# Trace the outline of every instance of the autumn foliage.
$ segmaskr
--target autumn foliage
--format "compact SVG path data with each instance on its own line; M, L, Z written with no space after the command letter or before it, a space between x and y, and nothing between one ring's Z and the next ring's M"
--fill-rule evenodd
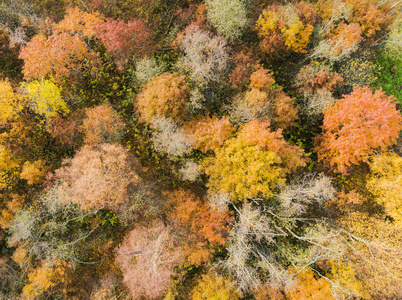
M328 33L326 38L320 41L316 48L313 50L312 57L321 58L325 58L334 61L340 60L346 56L350 55L358 49L358 45L363 39L362 32L360 27L358 23L353 23L347 24L342 22L334 29Z
M41 160L39 160L32 162L26 161L23 166L20 174L20 178L27 180L27 183L31 185L41 183L42 181L45 177L48 170L48 169L45 162Z
M82 127L85 135L84 143L91 145L97 144L118 142L122 139L123 132L125 125L122 119L118 114L111 106L106 104L102 104L102 105L91 108L86 109L86 118L84 118Z
M402 120L401 109L402 63L402 23L401 0L305 0L283 1L251 0L9 0L0 3L0 299L122 299L258 300L307 299L402 299Z
M56 82L61 82L63 78L74 77L78 75L82 70L82 62L86 59L90 60L94 58L94 53L91 52L82 40L79 35L71 35L68 33L64 32L59 34L55 34L48 37L41 35L36 36L21 50L19 58L25 61L24 62L23 74L27 80L32 79L39 79L49 76L53 76Z
M305 166L306 162L303 157L304 152L300 147L291 145L284 140L281 131L271 131L268 127L270 124L255 120L243 126L235 138L230 139L220 148L216 149L216 157L208 159L204 162L205 173L209 176L208 186L214 192L230 193L233 199L244 200L248 198L261 197L270 197L277 184L284 183L285 180L284 175L296 170L299 167Z
M391 153L385 153L374 156L371 163L370 162L371 175L368 182L368 188L376 197L377 201L384 206L385 212L393 218L397 222L402 222L402 168L402 159L401 157Z
M350 23L355 23L359 24L363 34L366 38L372 38L377 36L386 29L390 25L390 21L392 18L390 12L392 9L392 1L385 2L380 5L374 0L355 1L351 0L334 1L332 0L319 0L316 5L319 16L328 22L335 22L342 18L346 20Z
M64 167L58 170L56 174L62 184L60 188L66 192L67 200L79 205L84 209L88 209L95 208L100 209L105 208L117 210L122 202L128 201L130 188L132 188L141 181L139 177L131 168L133 165L133 161L130 157L127 150L120 146L112 144L102 144L95 147L85 146L75 155L73 159L69 159L64 162Z
M323 133L318 137L319 145L317 148L319 159L323 160L336 170L346 174L352 165L356 165L362 162L368 162L368 158L376 150L385 149L389 146L395 143L400 131L402 128L402 118L399 111L397 111L392 96L387 97L383 91L378 90L373 93L371 89L367 87L355 87L351 94L345 95L332 106L324 111Z
M39 296L45 295L56 294L62 296L67 294L67 287L69 280L66 275L68 270L71 266L67 263L63 261L57 261L53 262L43 261L41 265L31 271L28 275L29 282L24 288L22 292L22 299L34 299Z
M263 51L269 54L288 50L301 53L305 53L307 52L306 48L310 41L310 37L314 28L314 24L317 20L314 8L311 4L302 1L297 5L290 4L285 6L272 5L267 7L260 16L256 24L256 29L261 39L260 46Z
M175 73L171 73L167 72L157 77L155 77L148 83L142 87L142 90L135 99L135 107L141 116L141 120L149 124L154 118L161 117L169 117L176 121L180 121L186 118L186 102L190 95L190 90L188 85L185 80L185 76Z
M0 126L5 125L9 121L10 121L16 117L18 113L22 110L22 106L16 94L15 94L11 85L8 81L0 80L0 112L1 110L0 119Z
M225 278L224 276L212 273L214 272L212 271L202 275L201 278L197 281L197 285L193 288L192 293L191 300L213 299L228 300L233 300L240 299L241 294L233 285L229 278Z
M337 86L343 84L343 77L338 73L331 70L330 66L324 64L317 61L313 61L308 65L304 66L297 75L296 83L300 91L306 99L305 112L309 115L318 115L322 113L325 108L331 106L335 101L333 93Z
M107 50L114 58L119 67L123 67L133 56L140 58L151 53L153 49L153 43L150 29L146 26L142 20L131 20L126 23L124 20L117 20L110 19L100 24L96 27L97 36L102 40Z
M254 119L258 119L262 121L271 121L276 127L285 128L292 126L297 119L298 108L295 104L293 99L284 92L281 87L277 86L272 72L268 69L263 68L261 65L257 65L254 72L250 76L249 90L246 91L235 98L230 108L231 112L231 120L235 123L246 123Z
M199 120L195 120L188 123L186 127L189 132L191 137L194 141L194 147L199 149L204 152L211 150L213 151L217 148L223 145L224 141L231 137L234 129L227 117L223 117L220 119L215 116L211 117L213 118L207 117Z
M210 209L208 203L204 202L189 191L182 189L169 195L171 203L175 209L172 218L173 222L186 227L201 238L200 241L205 240L209 242L210 244L219 246L225 244L225 234L229 229L226 225L231 219L229 215L225 213L221 213Z
M60 34L66 32L73 34L78 34L87 39L95 36L97 26L102 23L104 18L99 12L89 13L81 10L77 7L67 9L66 14L63 20L58 23L53 24L52 29L54 34Z
M305 300L312 299L316 300L323 299L336 299L332 296L331 289L331 285L326 279L322 278L315 274L313 270L309 269L304 270L297 274L296 278L298 282L297 286L288 292L286 294L287 298L293 300Z
M122 244L117 250L117 263L123 271L124 281L134 299L139 299L144 295L154 298L162 296L166 291L170 283L171 277L174 273L174 267L181 264L184 260L183 253L179 243L175 236L173 228L165 226L162 221L157 220L149 227L139 226L129 232Z
M61 89L55 83L50 80L43 80L43 79L39 81L35 80L28 83L24 83L21 85L24 90L24 95L26 99L28 106L32 107L35 112L39 115L43 116L47 119L51 119L59 114L64 115L70 111L67 104L62 98L61 93Z

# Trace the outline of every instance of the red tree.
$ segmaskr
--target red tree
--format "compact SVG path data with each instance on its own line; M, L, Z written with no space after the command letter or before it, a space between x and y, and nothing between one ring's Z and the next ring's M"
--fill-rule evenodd
M150 29L140 20L130 20L127 24L122 20L116 20L108 19L107 21L98 25L97 29L99 38L103 41L108 52L114 56L117 64L120 68L133 56L140 57L151 54L153 49L152 34Z

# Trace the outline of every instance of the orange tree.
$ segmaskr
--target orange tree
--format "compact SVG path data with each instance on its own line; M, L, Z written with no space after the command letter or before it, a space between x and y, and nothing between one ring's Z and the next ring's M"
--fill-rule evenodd
M318 152L318 158L326 162L337 171L347 173L349 168L362 162L368 162L369 157L375 150L380 149L384 150L389 146L395 143L402 128L402 117L393 102L394 96L387 96L381 89L374 92L369 88L356 86L351 94L345 95L332 106L324 111L324 122L322 127L323 131L317 138L318 144L316 148Z

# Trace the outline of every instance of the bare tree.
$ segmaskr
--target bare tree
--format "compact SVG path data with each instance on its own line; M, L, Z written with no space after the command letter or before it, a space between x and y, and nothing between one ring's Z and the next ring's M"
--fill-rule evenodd
M181 46L184 52L184 57L178 62L178 67L191 73L190 74L192 79L199 84L205 85L213 81L220 81L224 76L228 70L229 56L227 49L226 42L222 37L212 36L211 33L201 29L198 26L192 25L186 29L183 39L181 41Z
M182 156L189 153L192 149L192 143L191 139L187 134L185 130L181 128L172 120L168 118L163 117L159 117L152 120L152 127L155 129L152 135L152 140L154 143L154 149L160 153L167 154L169 157Z

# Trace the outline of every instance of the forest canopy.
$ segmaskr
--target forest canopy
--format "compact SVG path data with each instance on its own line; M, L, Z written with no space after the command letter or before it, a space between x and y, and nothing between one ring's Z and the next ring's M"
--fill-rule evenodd
M223 300L306 299L402 299L402 4L397 0L123 0L0 0L0 299L105 299Z

